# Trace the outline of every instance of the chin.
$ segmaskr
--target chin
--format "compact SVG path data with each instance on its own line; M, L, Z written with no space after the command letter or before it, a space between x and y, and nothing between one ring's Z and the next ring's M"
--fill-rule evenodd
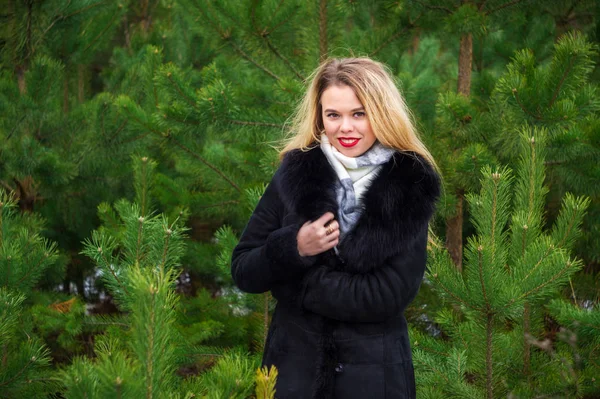
M366 151L365 149L359 148L346 148L342 147L340 150L338 147L338 151L344 155L351 157L357 157L365 153Z

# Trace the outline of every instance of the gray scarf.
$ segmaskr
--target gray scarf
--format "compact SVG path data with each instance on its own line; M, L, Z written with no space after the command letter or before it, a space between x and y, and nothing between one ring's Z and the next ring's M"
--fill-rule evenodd
M358 220L361 213L361 207L358 202L383 164L387 162L392 156L395 150L384 146L377 141L368 151L358 157L352 158L342 154L333 147L324 133L321 137L321 142L320 147L327 159L339 178L339 184L336 185L336 198L339 206L338 219L340 227L340 235L344 235L352 229Z

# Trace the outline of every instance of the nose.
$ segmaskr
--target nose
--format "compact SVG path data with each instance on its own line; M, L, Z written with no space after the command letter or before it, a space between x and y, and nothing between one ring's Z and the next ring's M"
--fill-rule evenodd
M342 123L340 127L341 132L350 132L354 129L353 128L352 122L350 118L345 117L342 119Z

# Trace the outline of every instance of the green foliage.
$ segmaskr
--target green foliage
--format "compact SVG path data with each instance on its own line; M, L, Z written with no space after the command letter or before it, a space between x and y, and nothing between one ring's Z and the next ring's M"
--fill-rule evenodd
M266 366L262 366L264 367L257 369L256 376L256 399L274 399L276 391L275 387L277 380L278 372L275 366L271 366L268 370Z
M100 269L109 291L117 299L122 310L127 312L128 344L126 349L121 349L112 341L98 349L100 354L96 363L85 359L66 370L68 396L87 395L101 397L107 393L122 395L126 391L149 397L167 397L175 382L176 355L178 334L175 327L178 298L174 291L175 281L179 273L178 265L184 250L183 241L184 229L179 218L171 222L163 215L153 215L150 197L155 163L147 158L134 159L134 185L138 202L131 204L124 200L118 202L115 206L117 213L113 213L106 205L101 207L105 220L111 223L108 228L94 231L91 239L86 241L83 253L94 260Z
M472 221L464 223L466 272L453 274L447 254L436 250L430 257L446 271L429 280L417 300L423 304L412 313L427 320L434 315L444 341L420 335L414 353L420 397L480 397L488 393L485 382L487 321L479 317L488 305L492 309L494 394L564 396L597 394L597 338L582 326L595 323L598 286L594 284L600 245L600 212L596 184L600 175L597 163L600 126L597 80L597 15L593 0L556 2L491 0L458 2L453 0L318 2L176 0L100 2L95 0L27 2L8 0L0 30L0 184L13 199L1 212L0 291L7 302L0 301L0 337L8 346L7 368L0 367L0 396L40 397L49 392L76 397L162 396L187 398L208 394L202 378L191 376L179 388L179 375L202 374L219 358L226 358L205 381L220 392L250 395L250 367L242 360L246 352L227 352L232 345L259 354L274 304L270 295L248 296L234 288L229 275L231 250L278 163L275 149L309 74L324 56L370 56L389 65L410 106L423 137L442 170L445 191L433 229L436 235L447 236L444 221L458 215L457 208L466 193ZM459 37L473 34L471 96L456 95ZM120 314L90 316L86 311L96 294L89 292L90 278L99 275L98 291L116 299ZM573 305L553 300L549 307L553 320L567 330L555 336L541 303L554 299L568 280ZM521 134L535 132L537 161L523 166ZM65 370L61 376L67 395L47 367L48 355ZM144 324L152 317L166 325L160 331ZM506 201L496 206L495 220L488 202L495 197ZM234 387L233 375L243 375L244 384ZM221 372L229 374L226 384L217 384ZM46 360L26 366L32 356ZM2 303L10 303L10 313L2 313ZM585 273L572 274L585 263ZM480 170L489 174L482 184ZM582 222L581 235L572 234ZM588 206L583 222L578 215ZM424 297L433 285L438 291ZM528 183L545 179L546 185ZM240 370L223 370L225 364Z
M47 268L54 266L57 258L56 244L42 238L39 234L42 225L40 220L31 215L22 215L16 212L16 203L14 198L0 189L0 361L0 385L3 397L43 397L52 390L51 378L43 378L50 363L50 353L43 342L23 320L30 310L25 301Z
M249 354L233 351L226 354L218 360L215 366L201 376L200 381L202 388L200 392L206 395L206 399L242 399L248 397L254 389L255 370L259 367L260 359L255 356L247 356Z
M523 362L518 359L524 341L540 332L530 307L554 295L581 266L581 262L570 257L569 253L578 234L589 200L572 196L565 197L560 214L551 230L544 233L543 204L547 189L543 186L546 133L543 129L524 129L521 133L520 160L516 176L506 167L493 170L489 167L482 168L481 193L467 195L473 224L478 234L469 239L465 252L464 274L454 268L445 250L434 250L429 276L435 289L455 307L459 313L440 313L438 317L442 327L452 339L452 347L445 351L446 367L439 370L441 356L418 350L418 361L428 385L436 381L438 386L448 376L454 373L461 383L447 391L458 397L479 397L485 390L487 398L500 397L520 382L510 376L520 364L527 379L530 373L531 362L544 360L530 354L526 346ZM475 386L465 385L466 371L475 376ZM560 372L556 369L546 370L558 380ZM479 394L476 387L482 390Z

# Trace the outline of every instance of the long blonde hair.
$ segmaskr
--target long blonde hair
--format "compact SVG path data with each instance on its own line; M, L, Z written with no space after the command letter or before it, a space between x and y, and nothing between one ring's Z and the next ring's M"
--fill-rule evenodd
M437 170L437 166L432 156L419 137L413 123L407 106L388 70L383 64L368 58L343 58L341 59L329 59L322 63L309 78L309 87L290 121L288 136L284 141L279 155L281 159L288 152L295 149L307 150L320 141L320 137L324 130L320 100L322 93L329 87L335 85L345 85L351 87L364 107L375 136L384 145L402 151L412 151L422 156Z

